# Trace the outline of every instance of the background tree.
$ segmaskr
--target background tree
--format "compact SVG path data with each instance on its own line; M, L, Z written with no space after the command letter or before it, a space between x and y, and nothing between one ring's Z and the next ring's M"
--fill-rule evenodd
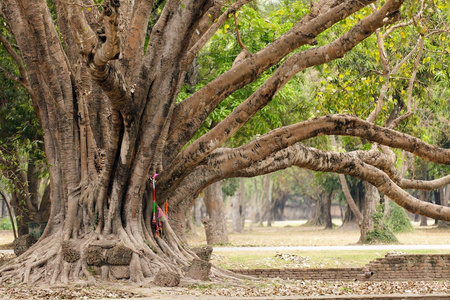
M205 195L203 199L205 204L206 210L206 216L202 220L203 225L205 226L205 230L207 242L208 245L223 243L225 244L228 243L228 233L226 220L225 215L225 211L223 195L222 191L221 182L216 182L206 187L205 191Z
M21 86L22 82L26 81L25 69L18 69L11 55L15 55L14 44L9 42L5 36L0 35L0 39L5 47L0 48L0 92L0 178L3 195L10 194L9 200L17 223L17 232L19 236L28 234L28 223L35 222L46 222L49 216L50 202L50 195L47 182L48 177L45 156L43 151L42 130L28 94ZM0 31L7 33L3 20L1 20Z
M42 126L46 156L49 164L52 202L49 223L41 239L28 251L0 270L0 282L11 281L29 283L48 279L50 283L83 280L96 281L89 270L87 255L102 246L114 248L98 260L107 262L117 258L113 254L122 251L129 254L122 264L129 265L131 281L140 282L166 271L181 273L196 256L184 247L176 234L185 234L179 227L196 196L208 185L228 177L251 177L294 166L320 171L344 173L369 182L394 201L411 211L439 219L450 220L450 208L421 202L403 190L407 185L448 185L449 176L430 182L405 180L396 176L387 147L399 148L439 164L450 164L449 150L428 144L416 137L366 121L353 115L328 115L294 121L234 147L224 143L273 100L275 95L299 72L341 58L379 28L393 24L412 7L402 8L403 1L388 0L374 12L366 7L373 1L315 1L301 4L305 8L287 16L296 22L272 34L270 43L250 52L247 40L235 40L245 55L191 95L179 93L194 58L218 30L225 30L225 21L250 0L227 3L205 0L169 0L158 9L155 23L150 22L156 2L107 0L98 5L77 0L49 2L45 1L2 0L0 10L17 44L15 63L27 73L23 84L29 93ZM300 143L320 135L344 135L360 137L380 145L380 149L364 150L341 153L320 150ZM207 132L198 132L208 117L220 110L219 105L260 78L264 79L259 86ZM329 42L319 36L326 30L337 31L350 16L355 16L349 29ZM101 268L103 279L114 276L114 265L104 264ZM212 268L217 279L226 276L226 271ZM170 223L160 209L168 202ZM264 77L272 67L274 72Z
M371 122L383 123L393 128L397 126L400 121L410 116L415 112L412 122L402 123L402 127L417 133L421 131L426 132L432 127L422 124L420 103L427 102L431 91L438 87L440 82L446 76L439 70L440 78L434 75L438 64L427 67L427 60L422 57L432 57L436 51L436 45L447 39L447 31L445 22L446 16L441 13L447 4L419 1L413 5L408 13L411 19L388 28L381 28L376 30L376 34L367 39L362 43L344 59L336 61L322 68L322 86L319 90L316 97L321 102L321 108L333 112L349 112L365 118ZM365 184L365 200L369 200L371 204L365 203L364 210L364 218L359 221L361 230L361 243L369 231L373 230L373 218L380 198L370 185ZM358 147L358 142L353 142L348 145L354 149L358 148L371 147L365 141L361 141ZM438 109L440 114L448 115L448 109ZM429 113L435 113L437 107L431 104ZM342 23L351 26L352 21L349 17ZM403 108L406 112L399 118L399 113ZM332 37L340 32L329 32ZM358 215L355 207L351 210ZM340 180L344 181L344 177L340 174ZM408 40L407 36L416 37ZM361 79L367 84L360 84ZM372 100L375 105L373 109L372 108ZM426 139L429 133L423 135ZM371 194L373 198L366 198ZM422 175L423 180L428 178ZM372 5L373 11L376 6Z

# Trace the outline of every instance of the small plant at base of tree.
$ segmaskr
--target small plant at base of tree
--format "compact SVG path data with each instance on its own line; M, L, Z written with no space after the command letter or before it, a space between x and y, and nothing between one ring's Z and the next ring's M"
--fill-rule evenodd
M391 201L389 202L390 210L390 214L385 217L385 221L393 233L406 232L412 232L414 231L414 227L413 227L409 218L404 209L395 203Z
M387 224L385 220L383 212L382 205L378 205L376 214L374 216L374 230L367 232L366 242L367 244L388 243L397 243L398 239L395 236L390 228Z

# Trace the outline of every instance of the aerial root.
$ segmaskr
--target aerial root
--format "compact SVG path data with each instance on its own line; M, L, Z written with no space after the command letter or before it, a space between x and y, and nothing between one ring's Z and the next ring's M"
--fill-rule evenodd
M80 280L80 273L82 269L81 264L81 259L77 261L73 274L74 281L77 282Z
M223 279L227 279L231 281L235 281L239 282L244 279L248 279L255 280L255 278L253 277L235 273L231 271L220 268L213 265L211 267L211 273L212 277L217 277Z
M59 246L50 246L46 243L43 243L43 247L39 248L32 248L33 251L29 251L3 266L0 271L0 283L12 282L25 283L25 284L35 282L42 278L46 274L44 266L56 255Z
M55 268L50 281L50 284L53 285L55 284L59 275L61 271L61 255L58 255L56 259L55 260Z
M133 282L140 283L144 281L144 276L143 271L141 265L140 259L138 254L134 253L133 253L129 268L130 268L130 280Z

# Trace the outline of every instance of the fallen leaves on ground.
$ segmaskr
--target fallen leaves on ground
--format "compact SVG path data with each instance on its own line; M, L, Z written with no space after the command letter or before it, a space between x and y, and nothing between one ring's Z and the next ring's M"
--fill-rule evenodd
M300 256L295 254L283 253L277 253L274 257L293 264L285 265L283 266L286 268L306 268L310 267L310 258L308 257Z
M95 299L110 298L114 299L121 298L128 298L139 297L139 295L135 293L122 290L94 287L73 287L69 286L59 287L35 287L31 286L15 285L16 286L0 287L0 299L44 299L48 300L65 299Z
M450 294L450 281L376 281L360 281L350 282L338 281L280 280L268 281L244 281L238 286L233 284L205 282L185 287L141 289L121 283L117 288L111 287L98 287L94 286L86 287L71 286L57 287L35 287L19 285L0 287L0 299L44 299L48 300L65 299L106 299L129 298L138 298L144 296L154 296L156 300L162 297L170 297L170 295L189 295L201 298L202 295L229 297L255 297L300 296L341 295L371 295L394 294Z
M289 280L279 281L276 280L271 282L247 283L246 286L233 287L221 286L206 286L192 287L190 292L197 295L200 293L206 295L233 297L253 297L276 296L308 296L331 295L362 295L397 294L450 294L450 281L372 281L356 281L352 282L334 281L314 281L310 280L300 281Z

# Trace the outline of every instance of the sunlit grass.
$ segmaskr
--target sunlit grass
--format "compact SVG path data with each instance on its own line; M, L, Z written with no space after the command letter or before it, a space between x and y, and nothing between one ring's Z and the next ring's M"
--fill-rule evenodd
M213 252L213 263L224 268L329 268L352 267L361 267L373 260L380 257L384 257L389 251L372 250L318 251L276 251L256 250L254 251L220 251ZM340 220L332 220L336 227L331 230L325 230L321 227L313 227L303 226L306 221L296 221L274 222L272 227L253 225L247 222L243 233L233 233L229 226L229 244L223 246L252 247L285 246L341 246L354 245L358 242L360 235L358 228L339 228ZM396 234L400 244L411 245L437 245L450 243L450 229L440 229L435 226L420 227L418 223L413 223L415 228L414 232ZM189 246L206 246L206 239L203 228L197 228L196 236L189 236ZM436 253L450 254L450 250L410 250L402 252L411 253L431 254ZM282 253L292 255L293 260L280 258Z
M361 267L378 258L385 256L389 251L369 250L348 250L344 251L247 251L243 252L237 251L221 251L213 254L211 262L223 268L230 269L250 268L251 269L255 268L259 269L270 268L338 268ZM401 252L415 254L450 254L450 250L410 250ZM286 259L280 258L281 254L285 254Z
M267 227L265 223L262 227L254 224L251 226L247 220L243 233L233 233L230 225L228 229L229 246L248 246L252 247L277 246L335 246L354 245L358 242L360 235L359 229L355 227L351 228L338 228L341 225L340 220L332 220L336 227L331 230L326 230L321 227L317 227L303 226L307 221L282 221L274 222L272 227ZM396 234L400 244L412 245L417 244L423 244L427 245L434 244L446 244L450 243L450 229L440 229L435 226L420 227L418 223L414 222L415 232L401 233ZM206 238L203 227L196 228L196 234L188 236L188 242L190 246L202 246L206 245Z

